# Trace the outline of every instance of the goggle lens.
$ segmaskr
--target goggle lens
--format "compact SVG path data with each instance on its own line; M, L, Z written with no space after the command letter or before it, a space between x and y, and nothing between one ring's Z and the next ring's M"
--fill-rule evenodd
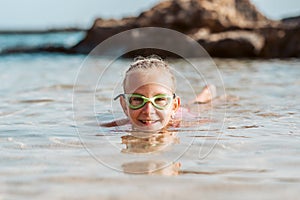
M158 109L162 110L169 106L172 101L173 98L175 98L175 93L174 95L162 94L157 95L150 98L144 96L139 94L123 94L116 97L115 100L120 96L124 96L127 103L130 108L134 110L141 108L148 102L151 102L154 107Z

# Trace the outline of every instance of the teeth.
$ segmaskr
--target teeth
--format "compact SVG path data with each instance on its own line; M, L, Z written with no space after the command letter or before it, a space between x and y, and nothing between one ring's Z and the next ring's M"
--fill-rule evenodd
M140 120L141 122L146 123L154 123L156 121L154 120Z

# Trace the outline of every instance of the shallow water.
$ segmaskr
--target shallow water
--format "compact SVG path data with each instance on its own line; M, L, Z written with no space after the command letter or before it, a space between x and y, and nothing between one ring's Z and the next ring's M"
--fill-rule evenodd
M9 49L28 48L46 46L50 45L51 46L59 46L70 47L74 45L85 36L85 32L81 31L76 31L78 32L56 32L52 33L36 34L17 33L13 34L10 33L6 34L0 34L0 52L3 50Z
M168 133L154 135L149 138L140 135L135 137L128 134L136 134L127 126L119 128L100 128L96 122L109 121L123 116L116 102L111 102L111 97L119 92L122 70L114 74L108 70L96 88L88 84L88 79L75 85L76 94L74 98L73 88L77 74L85 58L84 56L74 56L39 54L29 55L19 55L0 57L0 108L0 154L1 158L0 171L0 199L151 199L159 198L186 199L225 199L291 199L298 199L300 183L300 136L299 125L300 113L299 96L300 60L215 60L221 77L216 76L216 69L208 64L203 66L204 77L190 72L185 62L175 60L171 62L182 75L189 78L190 89L184 85L183 81L179 82L178 93L186 103L208 82L218 86L219 98L209 105L192 105L193 111L199 109L198 120L209 121L205 123L195 123L189 126L171 129ZM129 60L120 60L114 67L126 66ZM104 68L100 60L95 59L95 68ZM76 104L76 95L83 97ZM94 103L94 105L87 105L85 101Z

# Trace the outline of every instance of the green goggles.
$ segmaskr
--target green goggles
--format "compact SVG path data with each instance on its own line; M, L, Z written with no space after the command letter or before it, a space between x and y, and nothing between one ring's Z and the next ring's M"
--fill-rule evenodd
M176 95L175 94L171 95L165 94L159 94L150 98L144 96L139 94L121 94L117 96L113 99L115 100L122 96L124 97L126 102L129 107L130 108L134 110L142 108L147 102L151 102L154 107L158 109L162 110L168 107L172 101L172 99L174 99Z

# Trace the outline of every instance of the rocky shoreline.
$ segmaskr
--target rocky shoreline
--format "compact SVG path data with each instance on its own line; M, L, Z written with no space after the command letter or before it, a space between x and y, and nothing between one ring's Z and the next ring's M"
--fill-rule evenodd
M88 54L99 44L108 38L118 33L135 28L148 27L160 27L167 28L178 31L192 38L202 45L207 52L213 57L232 58L281 58L300 57L300 28L299 17L290 18L285 20L277 21L270 20L261 14L249 0L224 0L220 1L216 0L175 0L171 1L163 1L147 11L143 12L138 17L130 17L119 20L112 20L97 19L91 28L87 32L86 37L76 45L70 48L56 47L43 47L36 49L19 49L9 50L1 53L36 52L56 52L76 54ZM158 54L163 57L168 56L163 51Z
M76 27L72 28L57 28L41 30L0 30L0 34L24 34L41 34L58 33L66 33L79 32L88 31L85 29L79 28L75 28Z

